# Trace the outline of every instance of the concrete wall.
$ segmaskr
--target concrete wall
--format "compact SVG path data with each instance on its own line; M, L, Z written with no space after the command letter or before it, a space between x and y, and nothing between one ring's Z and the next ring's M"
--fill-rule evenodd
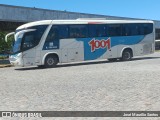
M86 18L105 18L110 20L121 19L137 19L135 18L117 17L116 16L98 15L93 14L79 13L64 11L51 10L35 8L24 7L14 6L0 4L0 21L7 21L24 22L28 22L40 20L60 19L69 19ZM156 28L160 28L160 21L155 21Z
M99 18L116 19L130 19L132 18L118 17L113 16L99 15L91 14L79 13L64 11L49 10L36 8L21 7L17 6L4 5L0 4L0 21L10 21L23 22L27 22L40 20L57 19L69 19L86 18Z

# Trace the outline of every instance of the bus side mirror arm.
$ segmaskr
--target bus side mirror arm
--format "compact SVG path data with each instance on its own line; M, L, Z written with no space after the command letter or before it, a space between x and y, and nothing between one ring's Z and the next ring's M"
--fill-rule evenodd
M15 34L15 32L10 32L12 33L8 33L5 37L5 42L7 42L7 38L10 36Z

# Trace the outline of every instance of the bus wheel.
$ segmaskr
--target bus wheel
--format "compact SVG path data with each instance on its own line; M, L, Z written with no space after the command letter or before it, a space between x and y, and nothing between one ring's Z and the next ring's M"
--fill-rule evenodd
M122 56L121 60L124 61L130 61L131 60L133 55L132 56L132 51L130 50L124 50Z
M108 59L108 61L112 62L116 62L117 60L117 58L110 58L112 59Z
M55 67L56 66L58 62L58 58L56 56L52 55L48 55L45 60L45 67L48 68Z

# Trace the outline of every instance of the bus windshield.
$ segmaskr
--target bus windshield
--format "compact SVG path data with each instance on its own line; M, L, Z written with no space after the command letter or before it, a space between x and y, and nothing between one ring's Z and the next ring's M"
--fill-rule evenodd
M21 43L24 41L22 41L26 33L27 35L28 32L35 31L34 29L29 29L27 30L23 30L16 32L14 37L15 39L13 43L12 52L14 54L19 52L22 51L23 44ZM30 41L31 41L31 40L30 39Z
M25 29L23 29L16 31L15 35L14 39L15 37L15 39L12 49L12 54L16 54L16 53L25 51L30 49L38 45L39 42L44 32L47 27L46 25L42 25L40 26L36 26Z
M21 44L22 38L19 38L13 42L12 53L18 53L16 52L20 51Z

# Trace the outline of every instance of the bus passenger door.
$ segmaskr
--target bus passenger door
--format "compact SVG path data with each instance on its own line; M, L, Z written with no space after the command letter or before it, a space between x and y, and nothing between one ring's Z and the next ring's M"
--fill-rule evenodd
M35 63L35 57L36 53L35 52L35 47L34 49L36 41L34 39L35 29L29 29L27 30L23 30L19 32L15 33L17 34L15 35L16 39L22 39L21 43L21 47L20 47L22 54L23 66L27 66L34 65Z
M35 65L35 58L36 52L35 48L33 48L27 51L25 51L23 52L23 56L22 59L23 57L23 62L24 66L30 66Z
M35 58L36 54L35 45L37 44L35 40L35 31L33 30L25 30L25 33L22 40L22 46L23 56L22 54L23 62L24 66L28 66L35 65Z

